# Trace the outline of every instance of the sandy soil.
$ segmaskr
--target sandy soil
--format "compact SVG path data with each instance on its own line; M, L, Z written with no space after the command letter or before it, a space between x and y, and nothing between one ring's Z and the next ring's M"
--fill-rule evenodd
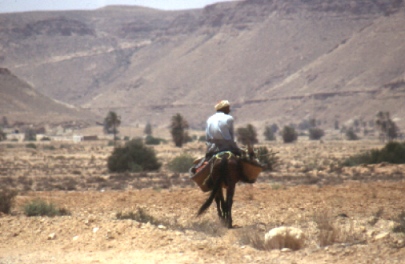
M0 158L1 165L0 186L8 186L19 190L11 215L0 215L0 264L31 263L303 263L405 263L405 234L393 232L393 228L400 224L398 217L405 209L405 166L385 164L338 169L334 168L334 162L348 155L381 145L377 142L326 142L322 144L311 142L289 145L273 143L270 147L279 153L280 161L277 171L262 173L257 183L250 185L237 185L233 210L235 228L226 230L217 221L215 208L211 207L206 214L199 218L195 217L197 210L208 196L188 179L188 175L172 173L164 166L160 172L144 174L110 174L106 169L106 158L113 149L100 142L75 145L47 143L32 150L20 144L11 144L2 142ZM305 246L298 251L260 248L265 233L277 226L294 226L304 231L306 238ZM71 215L55 217L26 217L23 212L23 205L36 198L40 198L69 210ZM184 151L197 156L202 154L203 147L195 142L179 150L167 144L155 147L159 158L165 162ZM126 214L144 211L152 221L146 223L140 220L122 219L117 218L118 213ZM46 144L53 144L55 148L45 147Z

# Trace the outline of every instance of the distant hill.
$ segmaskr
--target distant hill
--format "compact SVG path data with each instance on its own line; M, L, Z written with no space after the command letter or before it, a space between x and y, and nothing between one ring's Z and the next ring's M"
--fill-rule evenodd
M164 11L138 7L113 6L91 11L39 12L0 14L0 63L34 85L35 89L51 98L88 109L102 117L110 110L116 111L126 124L143 124L147 122L166 127L174 114L181 113L194 128L204 128L205 119L214 111L213 106L218 100L226 98L232 102L237 125L251 123L261 128L266 124L277 123L281 126L312 117L317 118L324 128L332 128L335 121L349 125L355 119L370 122L377 111L389 111L401 128L405 130L405 120L401 117L405 111L405 30L405 15L403 0L360 1L338 0L248 0L215 4L198 10Z
M34 89L27 83L23 81L13 74L6 68L0 68L0 116L5 117L9 120L11 124L16 122L30 124L50 124L70 122L75 122L89 125L90 124L95 123L96 116L85 110L81 110L76 107L66 105L41 94Z

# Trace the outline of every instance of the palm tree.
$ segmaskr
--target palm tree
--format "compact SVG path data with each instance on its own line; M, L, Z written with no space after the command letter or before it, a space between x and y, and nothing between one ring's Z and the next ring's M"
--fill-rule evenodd
M121 123L121 119L115 112L111 111L110 111L104 120L104 133L109 134L113 134L114 136L114 147L115 145L116 139L116 135L119 133L117 128Z
M171 127L171 134L176 147L182 147L183 143L185 143L187 136L187 132L185 131L189 126L187 121L178 113L177 114L173 116L172 115L170 129Z

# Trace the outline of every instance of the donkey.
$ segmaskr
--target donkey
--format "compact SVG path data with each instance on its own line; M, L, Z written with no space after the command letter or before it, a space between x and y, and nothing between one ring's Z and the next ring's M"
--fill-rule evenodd
M217 212L219 217L225 226L232 229L232 207L236 184L240 181L247 183L254 183L256 180L249 180L247 176L243 172L242 163L241 158L231 152L227 151L225 152L221 152L214 156L214 163L211 175L207 183L212 190L208 198L200 208L197 215L199 216L205 212L209 208L215 198L215 200L217 207ZM250 157L254 157L253 148L248 144L248 152ZM222 188L226 189L226 198L225 200Z

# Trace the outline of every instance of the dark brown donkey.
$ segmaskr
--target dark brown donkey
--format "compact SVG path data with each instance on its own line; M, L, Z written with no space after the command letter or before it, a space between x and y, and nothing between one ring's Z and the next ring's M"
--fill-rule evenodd
M201 207L198 212L198 216L204 213L209 207L215 198L218 215L222 221L228 228L232 228L232 208L233 198L235 191L236 183L240 181L247 183L254 183L256 180L251 180L244 174L242 166L243 166L241 158L230 152L222 152L214 156L214 164L211 175L207 183L211 190L209 197ZM249 155L252 156L254 155L253 149L249 146ZM226 189L226 198L225 200L222 188Z

